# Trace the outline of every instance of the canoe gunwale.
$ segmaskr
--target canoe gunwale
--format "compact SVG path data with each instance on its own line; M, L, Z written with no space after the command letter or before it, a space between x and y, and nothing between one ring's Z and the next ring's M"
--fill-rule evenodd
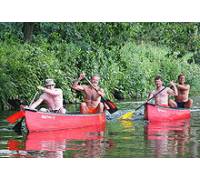
M101 113L89 114L82 114L79 112L66 113L64 114L60 113L48 112L44 112L40 111L30 110L26 109L25 111L24 109L24 112L29 111L27 112L31 112L43 114L49 115L47 114L51 115L60 116L82 116L80 117L85 116L95 116L103 114L105 112Z
M190 108L176 108L168 107L157 105L151 103L147 103L144 105L150 105L160 108L172 110L180 110L185 111L186 110L190 110Z

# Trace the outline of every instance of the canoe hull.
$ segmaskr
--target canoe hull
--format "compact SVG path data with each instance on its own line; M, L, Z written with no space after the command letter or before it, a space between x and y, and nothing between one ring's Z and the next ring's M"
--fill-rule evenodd
M148 104L148 102L145 106L145 110L144 117L145 119L151 122L164 121L173 121L186 119L190 119L191 117L191 115L190 110L186 109L176 109L164 107L153 105L155 104Z
M27 128L29 132L40 131L48 131L57 130L68 129L81 128L85 127L94 126L99 127L101 130L103 125L104 127L105 125L106 118L105 113L91 114L61 114L49 113L39 112L25 111L25 120Z

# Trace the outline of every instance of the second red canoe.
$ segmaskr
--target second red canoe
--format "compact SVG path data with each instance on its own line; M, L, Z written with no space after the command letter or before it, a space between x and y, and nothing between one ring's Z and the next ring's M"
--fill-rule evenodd
M191 117L191 113L189 109L178 109L165 107L159 106L152 104L147 103L145 106L144 117L147 120L151 122L160 121L173 121L177 120L190 119Z

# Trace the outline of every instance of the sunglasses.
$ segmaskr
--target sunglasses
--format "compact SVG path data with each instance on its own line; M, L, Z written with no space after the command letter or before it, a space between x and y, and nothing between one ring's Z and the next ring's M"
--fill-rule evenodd
M48 85L45 87L56 86L54 84L50 84L52 85Z

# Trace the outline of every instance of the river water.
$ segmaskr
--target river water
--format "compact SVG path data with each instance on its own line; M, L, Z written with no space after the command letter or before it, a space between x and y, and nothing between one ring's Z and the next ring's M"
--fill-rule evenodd
M142 157L145 158L166 157L170 158L179 157L185 157L195 158L200 157L200 98L195 96L192 117L189 121L187 120L180 121L175 124L164 124L157 126L147 123L142 117L142 109L139 110L132 121L121 121L116 118L127 111L127 109L133 109L142 103L140 102L124 102L118 103L120 111L113 115L108 117L105 130L101 132L96 132L89 128L57 131L38 133L33 133L27 134L25 133L19 134L12 130L12 126L8 124L5 118L14 112L7 111L0 114L0 157L3 158L47 158L76 158L80 157L83 158L90 157L123 158L138 158Z

